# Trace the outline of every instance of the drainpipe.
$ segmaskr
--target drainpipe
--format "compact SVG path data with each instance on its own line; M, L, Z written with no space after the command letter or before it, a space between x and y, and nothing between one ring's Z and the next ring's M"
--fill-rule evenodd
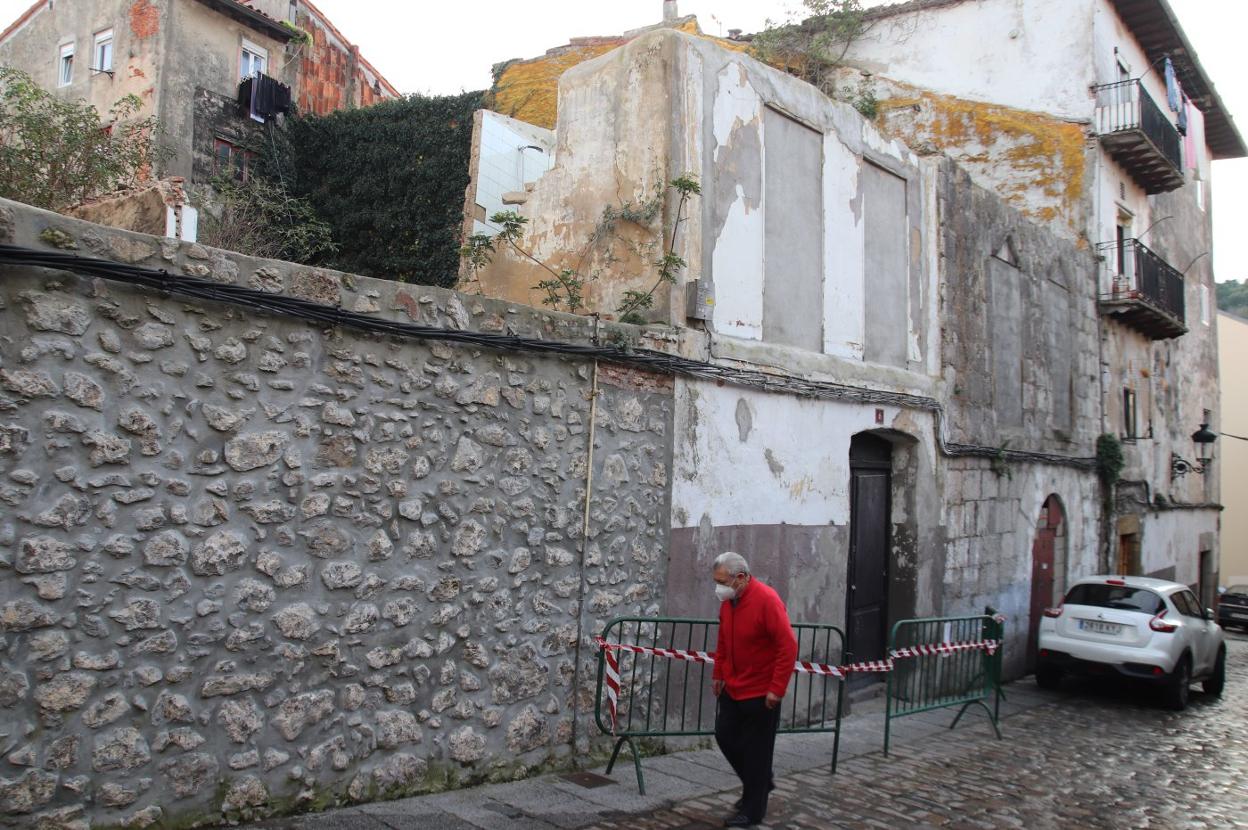
M586 564L589 536L594 464L594 450L596 431L596 413L597 409L599 364L595 359L592 369L592 373L585 486L580 553L580 579L577 608L577 635L574 658L572 744L574 766L579 768L581 756L578 749L580 710L580 694L582 669L581 652L584 635L583 627L586 586ZM595 314L595 331L599 322Z

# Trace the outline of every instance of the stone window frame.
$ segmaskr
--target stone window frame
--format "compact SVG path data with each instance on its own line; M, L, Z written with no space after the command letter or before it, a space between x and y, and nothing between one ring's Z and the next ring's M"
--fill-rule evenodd
M68 41L60 44L58 48L57 75L57 87L69 87L73 82L73 63L76 47L75 41Z

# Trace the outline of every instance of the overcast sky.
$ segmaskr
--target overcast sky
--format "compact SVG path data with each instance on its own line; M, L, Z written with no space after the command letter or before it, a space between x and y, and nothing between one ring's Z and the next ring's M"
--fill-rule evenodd
M384 75L403 92L448 93L486 88L491 83L490 66L507 59L533 57L576 36L611 35L659 21L662 0L414 0L314 0L318 6ZM1248 72L1244 71L1245 36L1248 31L1248 0L1169 0L1230 112L1239 116L1240 130L1248 134ZM1248 267L1232 242L1248 228L1248 159L1215 163L1213 175L1215 252L1215 271L1219 280L1248 278ZM781 19L798 3L793 0L680 0L681 14L696 14L704 30L719 35L734 27L756 32L769 18ZM34 0L0 0L0 19L14 20Z

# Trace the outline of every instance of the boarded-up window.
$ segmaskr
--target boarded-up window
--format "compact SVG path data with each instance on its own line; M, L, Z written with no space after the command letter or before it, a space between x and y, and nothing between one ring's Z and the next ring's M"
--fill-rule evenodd
M823 262L822 137L820 133L774 110L767 109L764 116L765 136L765 218L763 340L814 351L823 351Z
M1044 364L1036 367L1035 376L1047 379L1051 404L1050 423L1054 429L1067 433L1073 428L1073 394L1074 346L1075 340L1072 336L1073 318L1070 293L1059 278L1052 277L1039 283L1045 323L1044 330L1045 341L1041 348Z
M909 331L908 274L908 229L906 180L874 165L863 164L862 176L865 246L865 361L901 367L907 366Z
M1024 336L1020 271L994 258L988 258L991 346L991 356L993 371L993 401L999 427L1022 427L1022 365Z

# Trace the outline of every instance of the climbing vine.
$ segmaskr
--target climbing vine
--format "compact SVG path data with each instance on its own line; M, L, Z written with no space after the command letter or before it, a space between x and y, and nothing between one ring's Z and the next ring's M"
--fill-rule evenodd
M556 309L576 313L584 309L585 282L598 279L601 269L585 272L585 266L595 252L604 252L607 265L620 261L614 250L615 244L622 244L641 259L648 260L655 270L656 282L647 290L625 290L623 303L615 311L622 322L645 323L643 312L653 307L655 293L662 284L673 284L686 263L675 251L677 232L687 218L686 213L690 199L701 192L699 183L692 174L685 174L657 190L651 198L641 203L630 202L605 208L589 237L577 256L575 267L555 267L543 261L522 245L527 218L514 211L497 212L489 218L496 234L472 234L466 240L459 254L474 275L491 262L500 248L508 249L521 258L532 262L549 274L532 287L543 292L543 303ZM677 205L671 228L663 234L664 245L628 242L618 234L620 224L629 223L649 229L662 211L666 190L676 194Z

